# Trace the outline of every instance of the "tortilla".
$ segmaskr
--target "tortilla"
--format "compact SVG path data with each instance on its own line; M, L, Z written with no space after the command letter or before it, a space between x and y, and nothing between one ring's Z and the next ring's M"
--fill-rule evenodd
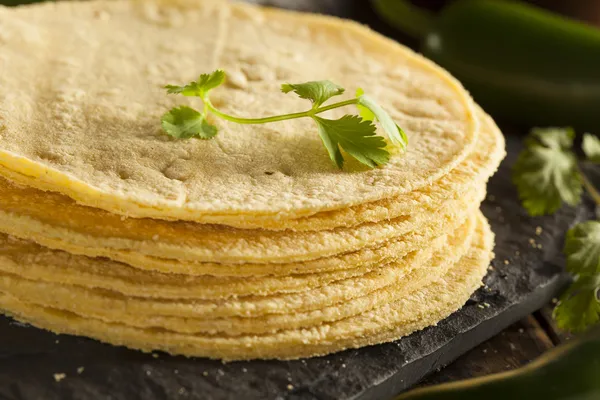
M164 350L170 353L223 359L298 358L389 341L432 324L459 308L479 285L492 256L493 234L478 208L485 195L485 186L504 154L504 140L498 128L448 73L410 50L355 23L332 18L214 0L95 0L87 2L60 2L0 9L0 233L0 311L51 331L78 334L147 351ZM263 125L241 125L209 118L220 130L213 140L175 140L161 131L160 116L176 104L202 108L200 99L165 94L165 83L185 83L219 67L231 73L227 82L212 92L211 101L224 112L242 117L257 117L300 111L310 106L306 100L279 91L282 83L329 79L347 88L346 97L362 86L408 132L410 143L405 153L390 145L391 159L384 167L368 169L349 157L342 172L331 163L313 121L304 118ZM348 107L328 111L323 117L336 118L358 110Z
M365 224L355 228L342 228L330 231L298 232L243 231L227 228L186 223L166 223L160 226L162 230L149 240L135 240L116 237L96 237L44 224L27 217L19 217L0 210L0 230L18 237L33 240L47 247L62 249L71 253L95 257L101 256L124 262L138 268L177 273L220 275L288 274L291 269L297 273L306 273L326 269L334 263L334 269L352 268L371 257L371 251L385 250L389 241L401 246L405 254L430 239L450 232L458 227L466 217L483 199L485 188L479 187L458 201L448 201L441 209L422 214L379 223ZM126 224L118 232L125 235L145 237L147 233L143 224L138 231L128 229L136 225ZM87 229L93 229L78 213L57 213ZM351 264L338 264L339 257L355 263ZM302 261L310 261L306 269ZM104 224L98 219L99 226ZM382 255L379 251L379 261Z
M391 341L436 323L461 307L468 299L473 291L479 286L492 257L493 235L485 220L483 230L477 235L468 253L441 279L403 298L357 316L307 329L291 329L272 334L230 337L221 335L187 334L177 333L167 329L151 328L137 328L127 325L127 321L111 323L50 307L39 306L5 292L0 292L0 308L17 319L54 332L89 336L108 343L126 346L144 351L163 350L173 354L214 358L228 360L255 359L291 359L321 355L347 349Z
M51 2L19 8L0 8L0 65L0 166L13 173L10 178L39 189L60 192L90 206L129 216L187 220L227 224L246 216L262 216L273 220L295 218L400 196L428 185L449 173L472 152L479 128L472 100L456 80L436 65L406 48L355 23L324 16L265 9L249 5L219 1L130 1ZM220 67L232 73L229 84L214 91L214 102L224 111L244 117L291 112L308 108L307 101L279 92L280 83L330 79L346 87L348 94L363 86L409 134L410 142L407 153L394 152L388 165L368 171L349 159L345 171L340 171L330 162L313 121L307 118L266 125L239 125L215 120L221 132L214 140L173 140L160 130L160 116L172 106L185 103L198 107L198 100L166 95L162 86L168 83L182 83ZM347 108L330 111L327 117L334 118L357 110Z
M242 228L259 228L273 230L288 229L298 231L326 230L341 227L351 227L367 222L378 222L421 211L425 206L434 207L450 199L459 199L477 182L486 181L495 171L500 161L504 156L504 138L492 119L479 108L478 116L482 122L482 131L479 136L474 151L460 164L448 174L432 185L410 193L392 198L338 210L318 213L308 217L293 219L249 219L241 217L237 222L229 222L229 225L236 225ZM33 188L14 185L0 179L0 208L11 213L41 220L44 224L82 231L90 227L108 227L111 232L123 230L123 217L91 208L79 206L68 198L54 193L42 192ZM154 224L162 224L159 222L130 220L126 227L125 231L140 231L148 233L148 237L152 236ZM0 175L12 177L21 182L23 177L15 177L15 173L0 166ZM96 235L106 235L104 231L90 233ZM75 215L76 218L63 218L64 215ZM101 219L102 225L95 222ZM83 228L81 221L86 221Z
M470 219L439 248L430 250L424 249L413 253L398 262L383 266L361 276L334 282L328 285L296 293L261 296L253 295L223 300L176 299L170 300L156 298L128 297L112 290L87 289L76 286L31 281L8 274L0 274L0 289L10 293L17 293L49 305L68 305L76 310L93 310L100 313L108 311L113 315L124 312L144 316L158 315L210 319L234 316L252 317L268 314L286 314L317 310L330 306L341 308L345 306L344 302L371 294L406 278L411 271L425 267L425 274L420 280L426 279L431 274L435 278L435 270L443 271L444 265L450 265L457 261L466 251L475 226L474 220ZM2 257L0 263L9 265L15 261L9 257ZM442 261L432 259L443 253ZM429 267L430 263L440 268ZM88 264L96 260L87 259Z
M126 296L171 299L224 299L251 295L264 296L277 293L297 293L347 279L358 277L392 263L398 263L405 259L410 259L413 267L418 267L418 263L428 258L430 254L441 249L449 240L446 234L429 241L427 248L419 249L419 257L409 254L404 257L394 256L379 263L371 263L341 270L303 274L238 277L218 277L206 275L196 276L140 270L124 264L104 259L91 259L60 251L47 249L31 242L0 234L0 271L19 276L28 280L103 289L120 293Z
M282 276L216 277L205 275L196 276L140 270L124 264L104 259L96 259L92 260L61 251L47 249L34 243L0 234L0 256L7 262L0 262L0 271L15 275L33 281L80 286L114 291L128 296L155 297L170 299L222 299L241 296L254 295L266 296L275 293L295 293L323 286L340 280L358 277L381 266L369 264L347 269L321 273L298 274ZM432 249L440 247L446 239L445 235L433 240L431 244Z
M10 274L0 273L0 290L24 298L35 304L57 308L109 322L127 321L129 325L145 328L162 328L182 333L221 333L225 335L262 334L281 330L306 328L356 315L406 296L415 290L426 286L445 275L450 268L465 254L470 246L476 223L473 217L465 226L455 233L446 245L437 249L432 256L423 251L398 263L381 267L372 273L338 282L318 289L288 296L269 296L265 298L250 296L228 301L214 306L256 311L264 307L266 301L269 311L265 315L211 319L193 312L202 305L195 302L187 303L157 299L124 298L105 291L91 290L75 286L35 282ZM483 223L478 221L477 235L482 235ZM188 308L183 316L177 310L180 306ZM311 307L306 311L298 311L298 305ZM318 309L314 307L315 299L320 299ZM6 262L1 260L0 265Z
M148 219L126 219L100 210L77 205L64 196L12 185L0 178L0 230L22 238L33 240L45 246L84 255L108 257L143 268L166 272L224 275L260 274L264 275L266 271L248 269L231 272L226 268L208 264L198 265L195 261L206 261L206 251L216 263L254 263L275 262L281 264L350 251L366 242L373 246L373 235L359 243L354 237L349 241L332 232L308 233L249 231L202 225L159 221ZM446 202L446 210L461 209L466 199L473 199L473 187L486 180L496 168L504 152L504 139L491 119L481 112L486 130L479 137L477 149L469 158L434 186L396 198L397 202L391 202L360 206L352 210L333 212L330 219L324 216L316 221L317 226L323 227L324 221L340 223L347 216L370 215L388 216L397 214L398 209L411 210L428 218L431 213L425 206L435 207ZM389 230L392 225L388 222L378 231L384 238L398 234ZM274 257L261 254L266 248L272 251L283 242L287 242ZM224 256L209 253L219 248L228 251ZM341 230L348 237L355 236L355 231L350 229ZM302 243L311 247L303 254L292 255L302 250ZM227 238L231 241L238 240L239 247L233 249ZM322 248L316 255L309 255L320 244ZM322 249L332 244L328 254ZM214 239L211 244L206 238L208 234ZM174 257L182 263L167 260ZM420 219L407 226L419 224ZM201 249L208 244L212 246L208 249ZM450 192L458 187L458 193ZM304 272L314 271L309 268Z

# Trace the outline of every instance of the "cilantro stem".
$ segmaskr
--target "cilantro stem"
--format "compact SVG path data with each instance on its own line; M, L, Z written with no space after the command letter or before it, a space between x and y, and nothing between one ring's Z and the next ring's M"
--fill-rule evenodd
M356 98L336 103L334 103L330 105L321 107L314 110L313 114L318 114L326 111L345 106L358 104L360 99Z
M355 98L321 107L312 109L302 112L293 113L267 117L259 118L241 118L224 113L213 106L209 99L204 100L206 107L214 114L223 119L240 124L262 124L307 117L311 117L326 111L346 106L358 104L359 99Z
M591 182L587 177L579 165L578 169L584 186L594 201L599 207L600 205L600 193Z

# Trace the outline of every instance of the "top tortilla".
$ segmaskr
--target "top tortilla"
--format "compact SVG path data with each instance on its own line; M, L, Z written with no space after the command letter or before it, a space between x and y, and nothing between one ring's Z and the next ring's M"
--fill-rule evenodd
M325 17L216 1L126 1L60 2L0 10L0 166L31 179L26 184L68 195L81 203L129 216L202 221L209 216L212 223L238 215L294 218L398 196L437 181L468 155L479 131L472 101L458 83L440 68L409 50L355 23ZM215 140L173 140L161 131L159 116L175 104L201 105L194 99L166 95L161 88L166 83L183 83L218 67L230 72L230 83L214 91L213 100L224 111L247 118L307 109L309 102L279 92L280 83L330 79L347 88L348 97L359 87L364 87L408 133L411 142L406 154L396 153L383 168L365 170L349 159L343 172L330 162L312 121L304 119L265 125L243 126L215 120L221 131ZM330 112L331 119L356 110L350 108Z

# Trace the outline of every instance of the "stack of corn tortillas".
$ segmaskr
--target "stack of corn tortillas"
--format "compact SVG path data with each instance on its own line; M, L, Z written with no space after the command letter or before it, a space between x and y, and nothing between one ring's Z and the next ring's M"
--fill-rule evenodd
M478 208L485 195L487 182L504 155L504 139L491 119L482 112L453 78L429 61L355 23L330 18L206 0L62 2L0 10L0 233L0 311L17 319L56 332L77 334L141 350L225 359L292 358L312 356L389 341L434 324L460 308L478 287L492 258L493 234ZM411 141L405 153L396 150L387 166L369 170L350 160L341 172L332 164L311 121L297 120L265 125L243 126L215 120L221 132L212 140L175 140L160 130L160 115L182 101L198 107L194 100L166 96L162 87L165 83L184 82L219 67L230 73L227 85L214 91L213 102L225 111L242 116L265 116L305 109L305 101L279 93L281 83L329 79L353 91L363 86L407 132ZM332 118L357 111L346 107L329 113Z

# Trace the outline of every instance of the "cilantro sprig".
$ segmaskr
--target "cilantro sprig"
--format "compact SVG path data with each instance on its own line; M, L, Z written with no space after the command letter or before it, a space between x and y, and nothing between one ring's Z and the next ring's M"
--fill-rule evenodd
M331 98L344 94L345 89L328 80L307 82L298 84L283 84L281 88L283 93L294 93L303 99L309 100L312 104L311 108L305 111L261 118L242 118L227 114L219 110L211 103L210 92L225 83L226 73L220 69L209 74L202 74L198 79L183 86L169 85L165 87L169 94L198 97L203 101L204 109L199 111L187 106L173 108L162 116L161 122L164 132L177 139L188 139L193 138L210 139L218 135L218 128L207 119L211 115L237 124L263 124L300 118L311 118L317 126L318 133L332 161L341 169L344 164L343 151L371 169L389 162L390 154L386 149L387 143L383 137L377 136L374 121L378 121L392 144L405 150L408 144L408 139L405 133L377 103L360 89L354 98L326 105ZM360 115L346 115L339 119L327 119L317 115L326 111L350 105L357 106Z
M600 221L589 221L574 226L567 234L564 251L567 257L567 269L574 277L574 282L562 296L555 310L554 315L559 327L577 332L583 331L600 321Z
M600 194L581 169L579 160L573 147L575 134L571 128L551 128L545 129L535 128L525 141L525 149L519 156L513 168L513 180L516 185L524 207L531 216L551 214L557 211L563 204L576 205L581 201L582 194L585 189L599 206ZM554 317L560 328L576 332L583 331L600 322L600 221L589 221L575 225L567 234L564 250L567 260L567 270L574 276L574 282L562 296L554 312ZM600 139L590 134L584 134L582 144L582 150L588 163L600 164Z
M579 203L582 191L582 180L578 170L576 155L571 151L575 134L572 129L543 129L535 128L526 140L526 148L519 156L515 165L513 179L519 191L524 206L532 216L536 216L554 213L560 208L563 202L573 206Z

